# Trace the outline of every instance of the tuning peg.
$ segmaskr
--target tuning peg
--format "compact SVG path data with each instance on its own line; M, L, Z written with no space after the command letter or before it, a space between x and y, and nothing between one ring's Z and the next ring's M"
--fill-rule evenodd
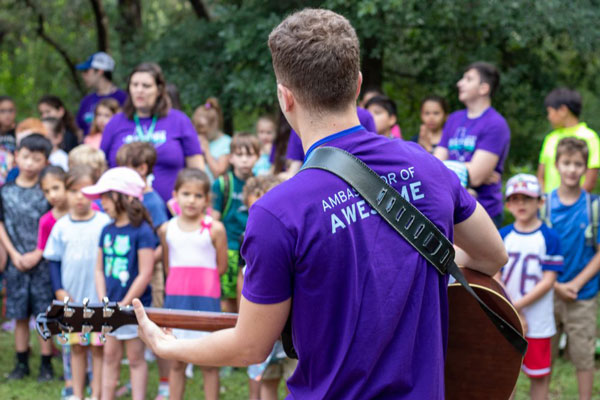
M81 333L83 334L87 334L93 331L93 326L89 324L83 324L82 326Z
M109 300L107 296L103 297L102 301L104 305L103 308L103 317L106 318L110 318L114 312L114 309L108 308Z
M86 334L82 333L81 332L79 336L80 338L80 344L85 346L89 344L88 337Z
M106 341L106 334L107 334L113 330L112 326L111 326L104 324L101 329L100 339L102 343L105 343Z
M92 309L88 308L89 300L89 298L84 298L83 301L83 318L85 319L91 319L95 311Z
M64 312L63 310L64 317L69 318L71 318L73 315L75 311L74 309L68 306L69 300L70 300L69 296L65 296L63 303L64 303Z
M57 334L57 338L60 344L64 345L68 343L68 338L64 332L58 335Z

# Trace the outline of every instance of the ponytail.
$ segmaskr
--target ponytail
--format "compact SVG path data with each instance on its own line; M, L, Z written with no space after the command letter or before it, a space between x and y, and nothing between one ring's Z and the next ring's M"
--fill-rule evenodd
M134 197L129 199L126 195L117 192L113 192L113 197L117 213L120 214L125 212L130 222L134 227L138 227L145 221L152 227L154 226L150 215L140 200Z

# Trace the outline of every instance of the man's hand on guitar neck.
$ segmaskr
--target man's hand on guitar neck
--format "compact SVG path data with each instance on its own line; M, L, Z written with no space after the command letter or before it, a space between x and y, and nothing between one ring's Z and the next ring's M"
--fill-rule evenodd
M138 321L138 329L139 337L143 340L145 344L151 348L155 355L162 357L168 352L169 344L172 342L177 340L170 330L164 329L159 327L149 319L139 299L134 299L132 304Z

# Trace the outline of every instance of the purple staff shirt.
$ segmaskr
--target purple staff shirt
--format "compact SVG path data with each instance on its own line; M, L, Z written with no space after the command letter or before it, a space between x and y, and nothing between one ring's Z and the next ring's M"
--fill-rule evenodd
M114 92L107 95L99 95L96 93L92 93L86 96L81 100L79 109L76 118L77 125L79 126L85 135L87 135L93 121L96 106L99 101L105 98L113 98L118 101L121 106L123 105L128 95L125 91L118 89Z
M256 304L275 304L293 297L291 310L294 344L299 356L299 364L288 384L291 399L444 399L444 363L447 340L447 279L443 277L381 218L341 179L326 171L311 169L303 171L265 194L250 210L242 253L247 265L243 289L243 297ZM461 185L455 174L415 143L393 140L356 127L328 137L326 145L342 148L360 158L436 224L449 239L453 240L453 226L469 217L474 211L476 202Z
M499 160L494 170L502 175L510 144L510 129L505 119L493 107L489 107L482 115L473 119L467 118L467 110L459 110L450 115L443 129L443 134L438 146L448 148L449 160L456 160L462 162L470 162L475 151L481 149L496 154ZM492 218L503 212L502 193L502 181L494 184L484 184L474 188L477 193L477 199Z
M153 187L166 203L171 197L177 174L185 165L185 158L202 153L197 134L190 120L183 112L171 108L166 116L158 119L154 130L150 138L144 138L154 145L157 152L157 160L153 170ZM118 113L108 123L103 134L100 147L106 155L110 169L116 166L116 155L119 148L124 144L140 140L136 131L136 126L134 121L127 118L124 113ZM153 118L139 118L144 134L147 134Z
M304 152L300 138L296 132L292 129L288 143L287 152L287 158L291 160L304 161ZM371 132L377 132L374 120L370 112L363 108L357 106L357 112L360 124L368 131Z

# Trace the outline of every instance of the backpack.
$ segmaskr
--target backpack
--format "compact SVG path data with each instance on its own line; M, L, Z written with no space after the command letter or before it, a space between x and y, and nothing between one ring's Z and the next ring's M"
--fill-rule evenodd
M586 200L586 204L588 219L588 225L584 233L586 246L595 248L598 242L598 235L600 208L600 197L597 195L585 192ZM551 215L551 207L549 206L550 196L549 194L543 194L544 202L540 210L540 218L548 227L552 228Z
M223 196L221 207L222 212L221 215L221 220L223 220L227 214L231 206L233 195L233 179L232 172L228 171L227 173L219 177L218 178L219 185L221 192Z

